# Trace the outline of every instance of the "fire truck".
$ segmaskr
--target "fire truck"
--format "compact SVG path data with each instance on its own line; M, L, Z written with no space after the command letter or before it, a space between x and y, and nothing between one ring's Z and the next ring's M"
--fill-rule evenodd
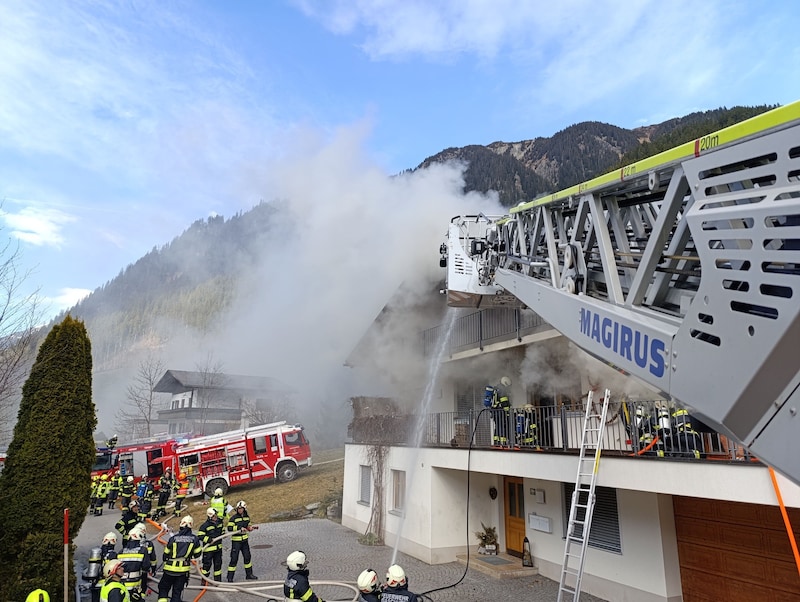
M177 455L179 470L187 475L190 481L190 496L204 493L210 497L217 488L225 492L231 487L266 479L275 479L279 482L287 482L295 479L300 469L310 467L312 463L310 446L301 425L290 425L284 421L194 438L177 447Z
M118 469L123 477L132 476L138 481L144 474L149 479L158 480L168 467L172 469L174 475L177 464L177 457L176 452L179 445L186 442L187 438L170 438L163 440L158 440L120 446L97 448L95 464L92 469L92 476L106 474L114 474Z
M571 187L511 208L507 215L465 215L452 218L446 240L440 247L440 265L447 269L447 302L450 307L528 307L583 350L644 382L696 415L703 423L740 442L763 461L800 484L800 362L797 355L800 323L800 100Z

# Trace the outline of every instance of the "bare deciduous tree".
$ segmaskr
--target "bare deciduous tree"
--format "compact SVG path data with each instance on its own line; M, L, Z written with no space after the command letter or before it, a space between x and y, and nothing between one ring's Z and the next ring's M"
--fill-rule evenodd
M163 360L149 353L140 363L132 384L128 386L126 396L129 404L116 413L116 427L122 435L122 440L128 440L153 436L152 426L157 417L158 410L164 408L163 395L154 391L155 386L166 371Z
M19 247L9 240L0 251L0 447L4 447L11 439L22 387L33 359L43 313L41 300L37 292L27 294L22 290L23 284L30 276L29 272L20 271L18 266L20 255Z

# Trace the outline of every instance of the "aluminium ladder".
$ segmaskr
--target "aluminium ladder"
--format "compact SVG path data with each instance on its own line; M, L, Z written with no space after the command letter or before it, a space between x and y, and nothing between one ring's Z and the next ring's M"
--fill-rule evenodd
M586 407L575 487L572 498L566 536L565 550L558 592L557 602L578 602L580 595L580 590L586 552L590 533L595 502L595 488L603 440L606 417L611 391L605 389L601 409L599 415L593 402L593 391L589 391ZM587 457L587 450L595 453Z

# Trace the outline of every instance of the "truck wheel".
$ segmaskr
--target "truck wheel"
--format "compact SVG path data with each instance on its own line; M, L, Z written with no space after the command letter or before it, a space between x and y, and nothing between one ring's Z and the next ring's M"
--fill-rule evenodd
M216 478L209 481L206 485L205 490L205 494L210 498L214 497L214 491L218 488L222 490L224 496L228 490L228 483L224 479L220 478Z
M277 468L276 475L279 482L283 483L291 481L295 479L297 475L297 467L293 463L289 462L284 462Z

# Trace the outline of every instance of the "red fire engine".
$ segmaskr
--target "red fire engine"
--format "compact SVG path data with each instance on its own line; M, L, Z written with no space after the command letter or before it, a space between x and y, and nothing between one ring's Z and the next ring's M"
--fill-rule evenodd
M171 438L166 440L152 441L114 447L107 447L97 448L95 464L92 469L92 476L106 474L113 475L118 469L122 476L133 476L138 481L144 474L149 479L158 480L164 472L167 467L171 468L174 475L177 464L176 448L188 439L182 438Z
M190 495L198 495L205 492L210 498L218 487L225 493L230 487L274 477L278 482L287 482L295 479L300 469L311 466L311 451L302 426L288 424L284 421L195 438L177 448L179 470L187 475L190 481Z

